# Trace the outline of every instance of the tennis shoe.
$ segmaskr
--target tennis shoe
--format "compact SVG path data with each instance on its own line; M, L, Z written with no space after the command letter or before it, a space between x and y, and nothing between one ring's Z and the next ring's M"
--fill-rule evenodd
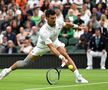
M0 74L0 80L1 80L6 76L10 73L9 72L8 68L6 68L2 70Z
M94 68L91 66L89 66L85 69L90 70Z
M104 69L102 70L106 69L103 65L101 68L102 69Z
M76 80L76 83L88 83L88 81L80 75L79 75Z

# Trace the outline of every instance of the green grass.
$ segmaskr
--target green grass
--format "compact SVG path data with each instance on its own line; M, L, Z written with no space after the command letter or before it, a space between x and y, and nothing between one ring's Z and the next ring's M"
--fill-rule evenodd
M46 75L45 77L47 69L44 70L40 69L20 69L18 70L17 70L13 72L8 76L2 80L0 82L0 90L58 90L56 89L61 90L108 90L108 75L108 70L86 70L82 69L80 70L81 74L90 82L87 84L77 84L76 85L74 76L70 71L66 69L61 71L61 77L57 85L49 85L46 80ZM107 83L105 83L103 82L107 82Z

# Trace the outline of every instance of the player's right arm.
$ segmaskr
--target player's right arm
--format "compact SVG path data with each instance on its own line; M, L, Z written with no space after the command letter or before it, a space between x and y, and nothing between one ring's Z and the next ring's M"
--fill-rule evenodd
M61 55L59 51L56 49L52 43L51 43L47 44L47 45L54 54L55 55L59 57Z
M47 44L47 45L53 53L53 54L57 56L63 61L66 63L67 63L67 62L66 58L62 55L60 53L55 47L53 44L54 43L51 43Z
M51 51L52 52L54 52L52 53L60 58L60 59L65 61L65 57L62 55L60 53L53 44L52 40L50 38L50 34L44 30L45 31L40 32L40 36L42 40L43 42L44 40L45 46L46 44Z

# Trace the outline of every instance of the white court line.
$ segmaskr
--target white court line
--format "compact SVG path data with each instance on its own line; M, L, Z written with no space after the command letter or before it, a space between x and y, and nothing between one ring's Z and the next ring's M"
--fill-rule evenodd
M56 88L54 89L58 88L62 88L65 87L63 88L70 87L82 86L86 86L95 85L108 83L108 82L97 82L99 83L94 83L82 84L69 85L61 86L55 86L49 87L37 88L25 89L23 90L44 90L51 89Z

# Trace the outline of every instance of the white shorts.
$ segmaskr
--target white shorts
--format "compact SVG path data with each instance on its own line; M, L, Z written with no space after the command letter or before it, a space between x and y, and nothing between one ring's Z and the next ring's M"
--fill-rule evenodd
M31 52L32 55L37 56L41 56L48 52L49 51L51 50L47 47L43 47L42 49L42 46L38 47L40 46L36 46L36 48L35 46ZM64 47L66 45L58 40L57 40L53 43L56 48L61 46Z

